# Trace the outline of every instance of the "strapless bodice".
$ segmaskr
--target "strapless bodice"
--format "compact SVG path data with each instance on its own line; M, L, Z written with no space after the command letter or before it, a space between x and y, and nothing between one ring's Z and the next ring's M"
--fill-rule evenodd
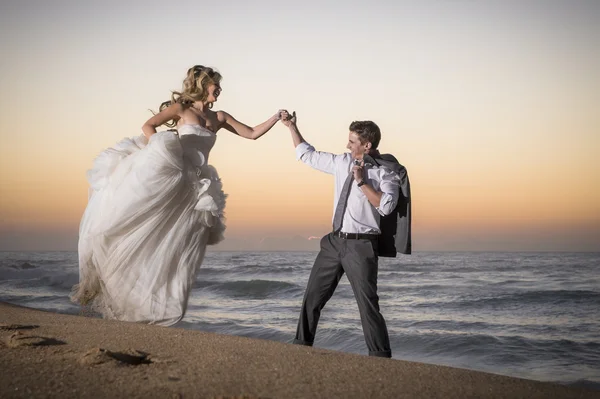
M197 124L184 124L177 127L178 132L180 136L188 135L192 135L192 134L204 137L208 136L211 137L216 136L216 134L208 129Z
M194 124L185 124L177 127L180 140L185 156L193 162L197 166L202 166L207 164L209 154L216 141L216 134L204 127Z

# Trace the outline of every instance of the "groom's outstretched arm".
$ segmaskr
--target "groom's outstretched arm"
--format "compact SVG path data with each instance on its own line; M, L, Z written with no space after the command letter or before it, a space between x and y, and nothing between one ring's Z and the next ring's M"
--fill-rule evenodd
M303 138L298 129L296 123L297 120L295 110L291 115L285 110L281 112L281 119L282 123L290 129L291 134L294 148L297 148L300 144L305 142L304 138Z
M291 136L296 152L297 159L310 166L325 173L333 174L335 171L335 162L338 155L320 151L316 151L314 147L307 143L302 136L296 124L296 115L294 111L292 115L290 115L286 112L282 112L282 121L290 130Z

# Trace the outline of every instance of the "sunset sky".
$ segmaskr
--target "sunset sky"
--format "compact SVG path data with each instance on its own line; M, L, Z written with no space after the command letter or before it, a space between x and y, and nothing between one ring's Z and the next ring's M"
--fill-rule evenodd
M196 64L213 66L223 74L223 91L214 109L223 109L248 125L260 124L281 108L297 111L300 131L318 150L344 152L351 120L374 120L382 129L381 151L392 153L407 167L413 191L414 251L476 250L527 251L543 250L588 251L600 249L600 1L502 1L449 0L411 1L153 1L83 1L9 0L0 2L0 250L76 250L78 225L87 201L86 173L96 155L122 138L141 134L141 126L181 83L188 68ZM288 129L280 124L258 141L245 140L221 130L209 161L218 169L228 195L226 240L213 250L289 250L316 249L317 239L331 227L333 179L296 161Z

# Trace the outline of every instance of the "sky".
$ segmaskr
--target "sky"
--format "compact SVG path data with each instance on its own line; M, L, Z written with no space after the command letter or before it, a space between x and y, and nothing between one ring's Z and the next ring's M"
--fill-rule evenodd
M97 154L124 137L140 135L142 125L174 89L179 90L187 69L195 64L210 65L221 71L223 92L215 106L251 126L258 125L282 108L297 112L299 128L306 140L322 151L344 153L350 121L373 120L382 128L381 152L393 153L408 170L413 196L413 249L417 251L600 251L600 1L507 1L443 0L413 1L186 1L79 1L3 0L0 4L0 250L76 250L79 222L87 202L86 172ZM319 238L330 230L333 207L333 178L296 161L289 131L280 123L258 141L246 140L221 130L209 161L218 169L228 195L226 240L210 250L316 250Z

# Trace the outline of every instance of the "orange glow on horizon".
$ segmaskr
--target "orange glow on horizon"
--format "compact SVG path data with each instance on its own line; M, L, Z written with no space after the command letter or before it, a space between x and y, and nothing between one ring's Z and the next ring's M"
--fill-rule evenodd
M186 13L166 4L147 7L142 14L133 3L123 2L119 14L86 1L74 3L48 2L30 8L22 1L2 8L0 33L11 39L2 44L0 111L0 250L20 244L54 248L72 247L87 200L86 172L99 152L125 137L140 134L140 128L172 90L179 90L187 68L198 63L215 66L223 75L223 91L213 110L224 110L249 126L260 125L282 107L297 112L300 131L319 151L344 152L351 120L374 120L382 130L381 151L392 153L407 167L412 185L415 247L453 249L480 238L495 244L494 248L552 248L563 240L566 248L600 249L600 193L598 92L600 9L596 3L533 5L518 10L502 2L473 6L473 2L384 2L374 8L366 2L347 7L343 19L335 6L323 4L316 16L314 9L284 4L277 8L220 6L231 22L213 38L213 25L197 23L205 8L203 3L184 0ZM227 237L249 240L266 236L318 236L329 230L333 209L332 178L297 162L288 130L280 124L258 140L245 140L222 129L209 159L219 172L227 195ZM167 21L177 21L178 26L198 26L200 36L217 40L208 52L192 38L178 41L155 31ZM497 238L510 236L510 232L526 232L515 242ZM286 24L289 15L296 15L294 30ZM26 243L39 232L38 242ZM155 58L157 49L168 49Z

